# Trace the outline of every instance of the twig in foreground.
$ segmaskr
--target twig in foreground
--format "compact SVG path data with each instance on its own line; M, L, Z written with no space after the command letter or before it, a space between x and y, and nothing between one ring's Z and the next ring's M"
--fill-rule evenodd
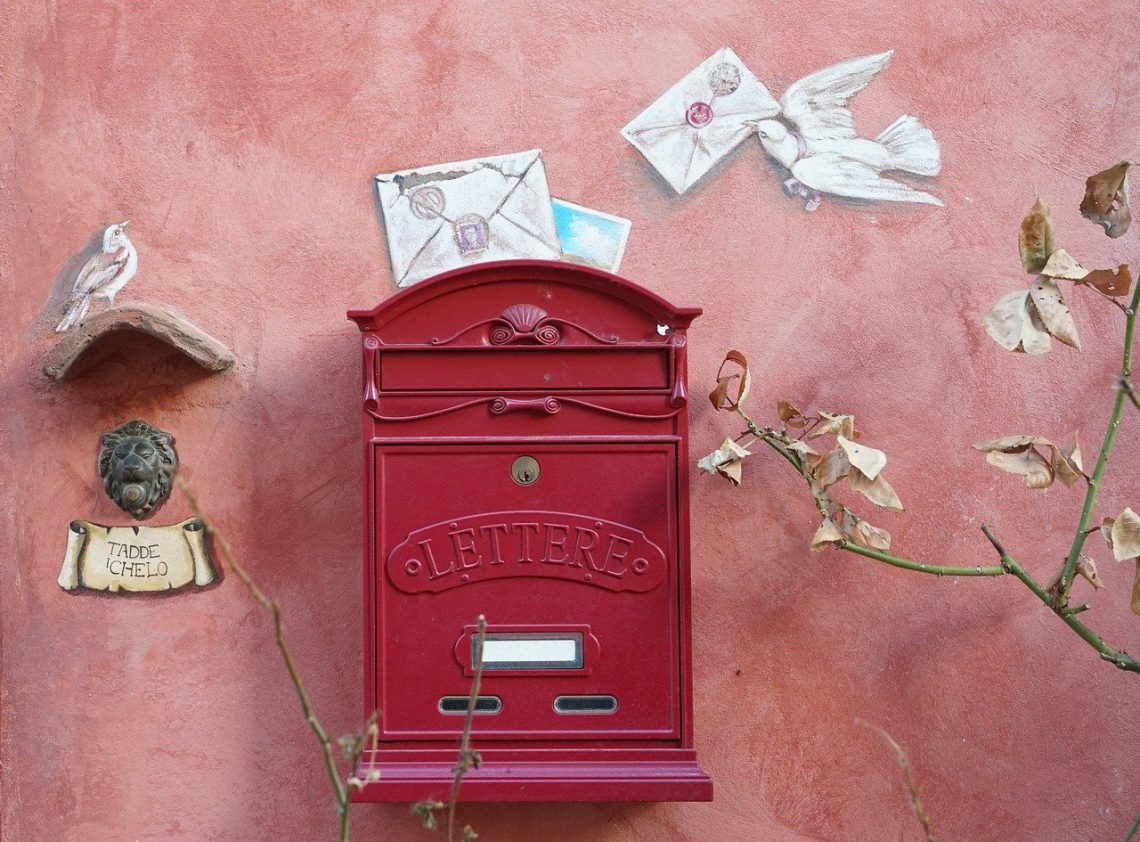
M856 718L854 723L879 734L890 746L895 752L897 761L903 772L904 780L909 793L912 808L916 817L921 825L924 833L926 842L935 842L931 822L921 801L919 789L911 768L908 755L904 748L883 729L878 726L860 719Z
M349 806L352 789L359 785L351 780L347 783L340 777L334 754L333 743L312 708L311 702L284 636L281 605L277 600L269 598L258 586L237 559L228 541L205 513L185 482L177 477L176 482L195 513L202 521L209 535L213 537L229 569L234 571L255 601L272 617L276 643L297 696L304 716L320 745L327 773L333 788L336 800L340 841L347 842L349 833ZM375 744L377 715L375 711L367 724L365 734L355 741L350 759L354 771L365 741L370 737Z
M438 826L435 811L447 809L447 842L454 842L455 815L462 778L469 770L480 768L481 756L470 748L472 726L479 695L483 668L483 654L486 631L486 619L481 613L477 619L477 626L473 661L474 675L461 736L459 755L447 804L432 800L418 802L412 805L411 812L421 820L425 829L436 830ZM464 825L462 842L470 842L478 837L469 825Z

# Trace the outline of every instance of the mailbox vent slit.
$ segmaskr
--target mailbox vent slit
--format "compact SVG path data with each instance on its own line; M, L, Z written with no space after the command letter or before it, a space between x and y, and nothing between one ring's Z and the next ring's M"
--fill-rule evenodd
M557 697L554 701L554 710L560 714L609 714L615 712L618 706L617 699L610 695L565 695Z
M447 714L462 715L466 714L469 701L469 696L442 696L438 703L438 708L441 713ZM478 714L498 714L502 709L502 701L500 697L494 696L477 696L474 711Z

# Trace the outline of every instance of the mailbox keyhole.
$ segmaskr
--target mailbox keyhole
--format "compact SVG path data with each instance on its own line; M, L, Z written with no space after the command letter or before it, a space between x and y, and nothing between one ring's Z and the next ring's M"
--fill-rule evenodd
M529 485L534 483L538 479L540 472L540 468L538 462L533 457L524 455L517 458L511 465L511 475L514 481L521 485Z

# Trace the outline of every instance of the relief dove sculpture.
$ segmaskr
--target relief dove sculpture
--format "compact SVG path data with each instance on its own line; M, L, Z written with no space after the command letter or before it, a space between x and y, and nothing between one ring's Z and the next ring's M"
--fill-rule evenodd
M817 71L793 83L756 125L760 141L766 152L791 172L784 182L785 193L805 198L805 211L817 209L824 193L859 199L926 203L942 207L942 202L934 196L882 175L883 171L897 171L932 177L940 172L940 148L932 132L915 117L903 114L873 140L859 137L847 102L886 67L894 51L852 59Z
M127 221L107 227L103 234L101 251L90 258L78 273L69 295L65 314L55 330L59 332L65 332L85 317L92 299L96 297L103 298L112 304L116 294L136 274L138 259L136 250L125 232Z

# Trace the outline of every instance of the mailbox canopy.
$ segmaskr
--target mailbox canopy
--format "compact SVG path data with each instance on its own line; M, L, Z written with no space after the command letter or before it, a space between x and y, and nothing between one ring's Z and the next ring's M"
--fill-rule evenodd
M381 710L378 747L365 753L359 777L380 773L357 800L408 801L446 797L474 670L474 619L483 613L488 624L481 690L471 736L484 762L464 778L464 800L708 800L712 783L695 761L692 718L689 573L686 330L700 309L675 307L652 292L609 273L554 261L512 261L481 264L428 279L367 310L349 312L362 332L365 489L364 593L365 711Z

